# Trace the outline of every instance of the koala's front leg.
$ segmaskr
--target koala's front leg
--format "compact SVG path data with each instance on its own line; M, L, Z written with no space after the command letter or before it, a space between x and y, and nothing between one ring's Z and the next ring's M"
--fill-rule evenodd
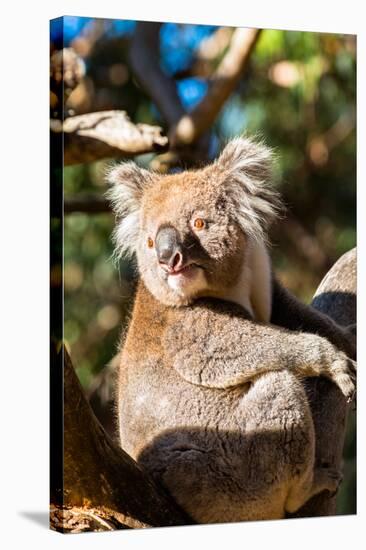
M226 388L246 383L263 373L287 369L299 377L325 376L337 384L349 402L353 399L355 388L355 374L356 364L326 339L313 334L289 331L277 326L257 323L245 317L241 310L230 304L213 300L204 300L191 307L172 309L167 329L163 337L163 344L173 366L183 378L194 384L212 388Z

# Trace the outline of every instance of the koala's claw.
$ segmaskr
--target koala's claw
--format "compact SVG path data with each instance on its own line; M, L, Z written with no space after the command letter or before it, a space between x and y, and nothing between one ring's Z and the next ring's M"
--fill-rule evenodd
M346 398L347 403L351 403L355 396L356 390L356 362L348 358L338 359L332 364L331 368L330 377L338 386Z
M328 467L317 467L314 469L314 473L312 490L312 494L316 494L324 490L328 490L332 496L336 495L343 478L343 476L341 472L335 468L330 466Z
M329 481L329 485L328 489L330 492L330 497L333 497L337 495L338 491L343 479L343 477L342 473L337 470L333 468L329 468L327 472L327 474Z

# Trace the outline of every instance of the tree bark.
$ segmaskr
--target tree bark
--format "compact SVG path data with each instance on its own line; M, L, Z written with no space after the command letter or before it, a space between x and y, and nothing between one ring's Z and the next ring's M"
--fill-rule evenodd
M192 519L178 507L171 497L148 476L107 434L94 415L90 406L86 399L66 349L62 348L58 353L63 355L63 406L63 423L57 425L63 430L63 460L60 465L61 474L56 485L54 476L51 491L51 527L62 532L77 532L91 530L109 530L119 528L133 528L159 526L186 525L193 523ZM51 368L60 368L62 362L55 361ZM52 422L51 429L58 428ZM58 397L51 394L51 399Z
M308 379L306 386L312 411L316 434L316 463L324 462L341 471L342 467L342 459L348 414L351 406L339 397L338 388L326 379L320 378ZM357 282L356 278L357 260L356 248L341 257L330 270L319 286L312 302L313 307L331 317L339 324L345 326L356 324L356 300ZM327 490L311 499L292 517L311 517L335 515L336 511L336 495L331 495Z
M64 165L68 165L89 162L108 157L126 157L152 152L162 152L168 149L168 138L162 135L162 129L157 126L152 126L145 124L133 124L124 111L115 110L90 113L66 118L63 123L57 119L51 119L51 140L53 134L63 133L64 141Z

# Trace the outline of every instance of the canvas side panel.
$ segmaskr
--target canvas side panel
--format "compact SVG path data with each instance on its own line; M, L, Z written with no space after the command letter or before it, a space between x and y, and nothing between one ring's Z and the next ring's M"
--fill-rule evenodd
M62 351L63 329L63 139L61 131L57 133L50 130L50 493L51 515L56 505L61 506L63 501L63 355ZM63 48L63 18L61 17L50 21L50 61L53 54ZM50 113L51 123L63 120L63 92L55 94L54 82L50 79ZM55 521L50 524L55 528Z

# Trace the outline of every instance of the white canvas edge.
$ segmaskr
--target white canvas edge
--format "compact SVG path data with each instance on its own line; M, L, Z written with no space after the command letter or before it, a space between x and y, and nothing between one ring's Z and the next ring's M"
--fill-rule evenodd
M88 548L106 547L143 548L209 548L236 547L303 548L359 548L363 543L361 532L366 519L365 473L360 465L365 464L366 437L362 437L366 415L365 390L365 304L366 263L364 247L366 194L365 187L366 99L366 38L362 2L349 0L346 5L328 0L322 2L310 0L300 4L288 1L243 3L233 0L226 0L222 5L186 0L182 4L160 1L136 0L130 4L107 0L101 2L61 1L26 3L13 0L4 10L2 32L3 49L1 93L3 150L1 172L1 271L2 395L1 402L2 434L1 469L2 473L1 496L2 539L6 548L30 547L40 549L49 547ZM358 35L358 222L359 268L358 327L359 344L358 419L358 516L144 530L64 536L47 530L45 523L48 506L48 321L48 242L48 47L49 19L65 14L113 18L190 22L280 29L351 33Z

